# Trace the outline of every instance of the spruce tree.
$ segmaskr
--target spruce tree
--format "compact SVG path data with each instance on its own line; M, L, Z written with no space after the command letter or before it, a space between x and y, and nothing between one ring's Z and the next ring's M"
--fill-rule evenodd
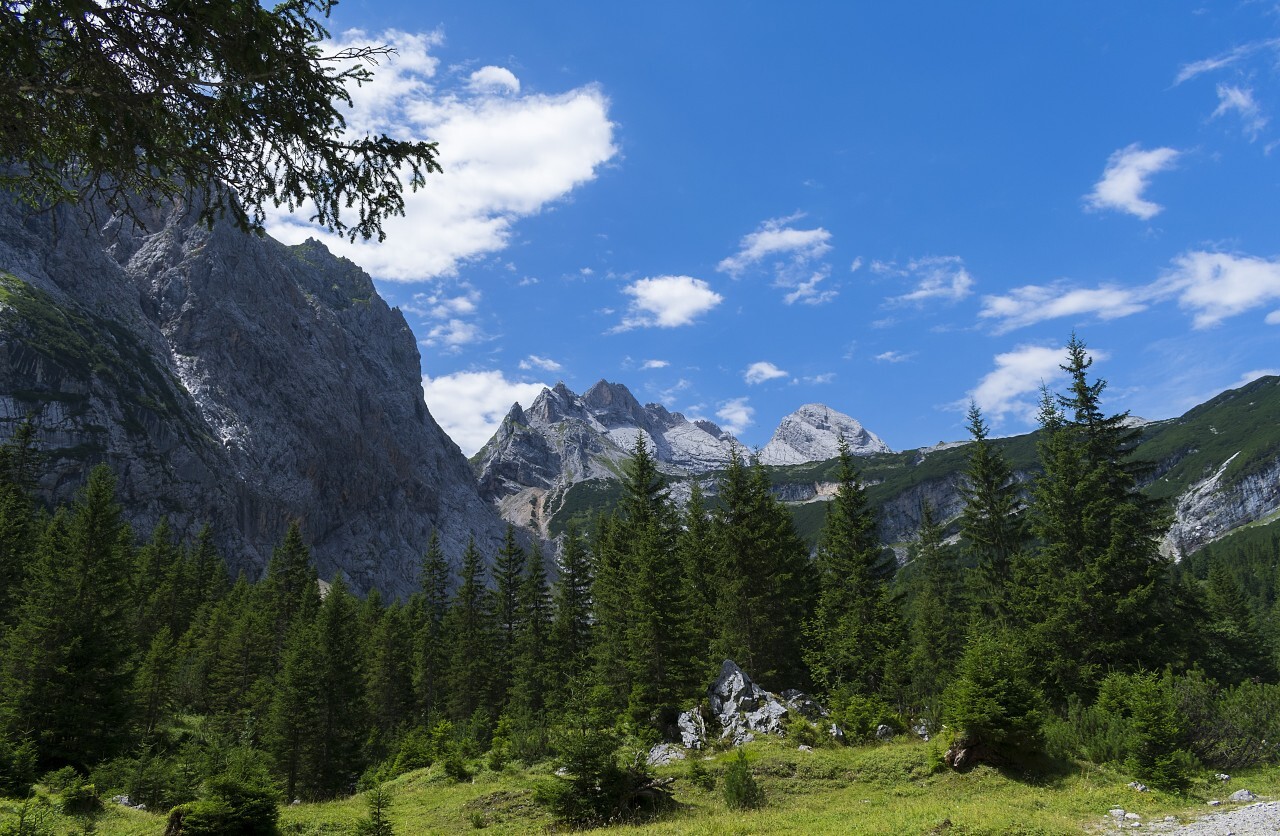
M768 478L757 460L747 467L734 449L717 491L721 502L712 517L717 598L714 652L722 659L732 659L766 687L804 687L808 677L802 660L801 645L804 618L812 609L817 579L805 545L795 530L789 511L771 495Z
M863 695L876 694L885 683L886 663L896 641L897 612L890 598L875 517L846 441L840 438L836 497L829 503L817 555L819 586L818 601L806 626L806 659L816 682L828 692L844 690Z
M710 657L710 648L715 636L715 616L717 600L715 574L715 549L711 525L701 488L696 481L691 484L691 491L682 516L682 529L677 540L677 550L682 567L684 591L684 606L690 614L690 621L693 631L692 639L695 658L711 669L719 663Z
M482 558L472 538L463 554L459 583L446 619L445 632L451 644L447 699L449 714L455 723L468 723L477 710L492 711L491 694L497 629L491 592L486 588Z
M965 504L961 517L961 534L964 547L976 566L970 586L976 603L987 620L1008 618L1009 612L1009 596L1015 558L1026 539L1024 513L1018 484L1006 459L988 437L989 429L977 404L970 401L967 427L972 440L966 472L961 491Z
M93 469L87 483L69 512L60 511L47 526L37 547L35 566L0 657L0 717L13 736L32 735L42 764L69 763L86 766L118 753L127 741L132 705L130 694L136 649L129 606L132 560L132 534L115 499L115 478L104 464Z
M963 650L963 643L968 624L961 589L962 582L954 551L943 544L943 529L934 517L931 505L926 501L922 504L920 529L916 541L910 548L911 583L914 593L908 608L909 643L908 670L914 695L929 705L943 691Z
M517 542L513 525L507 523L503 546L499 550L493 565L495 616L497 624L497 651L494 683L494 704L500 706L505 704L513 679L517 638L522 629L521 589L527 560L525 552Z
M24 421L15 430L10 439L0 446L0 639L16 617L20 593L32 561L31 556L42 526L33 496L38 458L34 448L34 427L30 421Z
M367 714L375 735L372 745L380 757L385 757L385 749L410 723L415 702L413 677L414 643L408 609L397 601L386 609L376 621L367 639L365 655L366 663L364 672Z
M553 611L550 642L551 662L558 703L562 704L567 701L571 689L589 668L592 649L592 604L591 593L593 582L592 560L581 535L574 525L570 524L564 535L559 558L558 575L553 588Z
M309 767L317 761L317 730L324 720L321 670L323 653L312 614L308 612L295 617L291 622L283 653L281 668L274 685L265 743L283 780L287 800L291 801L306 794L314 783Z
M363 769L361 748L368 731L364 688L362 648L358 628L358 605L340 575L334 579L317 615L315 632L319 651L319 721L313 732L316 738L310 770L313 797L330 798L353 790L356 778Z
M419 589L412 606L416 621L414 683L419 712L424 724L431 727L444 713L444 685L451 655L445 636L445 619L449 609L449 586L451 570L440 544L438 532L433 530L419 573Z
M318 601L318 582L315 568L312 564L310 552L303 540L299 522L295 520L289 526L283 541L274 551L268 564L263 593L266 608L274 620L274 640L272 644L273 657L278 659L282 651L285 638L292 620L304 606L314 606Z
M1139 466L1130 459L1140 433L1127 426L1127 413L1105 415L1100 404L1106 381L1087 379L1092 362L1083 343L1073 335L1067 347L1067 363L1061 367L1070 375L1069 391L1054 403L1042 401L1040 454L1043 474L1034 483L1030 525L1040 544L1027 577L1033 595L1023 608L1023 619L1033 626L1033 651L1061 695L1088 694L1106 670L1129 671L1160 668L1179 654L1170 627L1175 619L1176 600L1167 559L1159 553L1158 540L1166 525L1161 506L1138 491Z

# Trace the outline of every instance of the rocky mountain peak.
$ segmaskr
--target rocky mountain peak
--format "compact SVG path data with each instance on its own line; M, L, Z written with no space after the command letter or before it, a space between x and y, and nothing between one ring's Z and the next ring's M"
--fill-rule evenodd
M820 403L804 404L781 420L770 441L760 453L761 463L768 465L785 465L828 460L838 455L838 440L842 436L854 455L867 455L891 452L889 447L877 436L864 428L859 421Z

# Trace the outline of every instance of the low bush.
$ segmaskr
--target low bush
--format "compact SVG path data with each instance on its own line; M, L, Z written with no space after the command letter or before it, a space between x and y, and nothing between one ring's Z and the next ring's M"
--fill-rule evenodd
M765 802L763 790L754 779L744 752L739 750L723 776L723 791L725 803L730 809L737 810L755 809L763 806Z

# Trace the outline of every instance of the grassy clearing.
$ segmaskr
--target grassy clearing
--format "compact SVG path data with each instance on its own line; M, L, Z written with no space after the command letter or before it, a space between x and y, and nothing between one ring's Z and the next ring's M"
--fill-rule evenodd
M1127 786L1131 776L1093 765L1039 764L1029 770L999 770L985 766L960 774L938 766L941 750L937 745L908 741L866 747L801 751L783 741L757 741L747 748L753 774L766 793L766 807L752 812L731 812L723 801L720 785L733 754L721 753L701 762L717 785L708 791L685 779L689 764L684 761L658 771L676 777L677 808L649 821L580 832L600 834L810 834L833 833L870 834L1078 834L1103 826L1109 809L1118 806L1140 814L1145 822L1173 815L1184 821L1210 811L1205 802L1246 786L1262 796L1280 796L1280 767L1239 774L1226 786L1206 780L1185 795L1137 791ZM399 777L387 785L393 794L390 814L397 835L464 833L519 834L556 831L550 818L532 800L536 783L552 779L547 767L479 773L472 781L454 782L438 766ZM362 796L337 801L284 807L280 832L289 836L333 836L351 833L368 811ZM102 836L142 836L163 833L164 816L110 806L95 826ZM59 815L54 823L58 834L83 833L81 822ZM17 802L0 802L0 826L11 820Z

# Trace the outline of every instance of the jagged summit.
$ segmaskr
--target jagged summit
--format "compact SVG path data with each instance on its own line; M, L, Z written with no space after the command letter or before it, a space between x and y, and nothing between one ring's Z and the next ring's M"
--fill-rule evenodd
M838 455L838 440L842 436L854 455L867 455L891 452L890 448L877 436L864 428L859 421L822 404L812 403L800 407L782 420L769 442L760 453L761 463L768 465L786 465L828 460Z
M674 476L689 476L724 467L737 440L710 421L692 421L657 404L642 405L625 385L601 379L579 397L562 382L542 391L526 410L514 405L491 440L472 460L482 495L501 506L505 518L526 525L536 515L544 519L548 516L544 503L575 483L593 479L614 479L641 435L663 471Z

